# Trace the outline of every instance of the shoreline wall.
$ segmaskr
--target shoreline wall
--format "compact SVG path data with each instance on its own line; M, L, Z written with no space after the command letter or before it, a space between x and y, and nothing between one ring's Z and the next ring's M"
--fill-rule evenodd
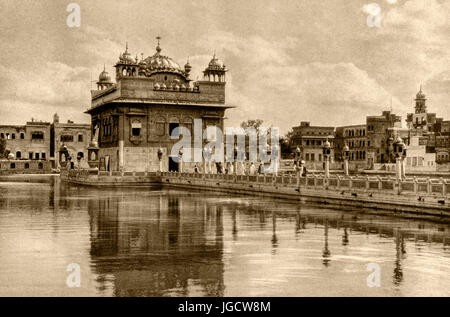
M327 179L322 175L310 175L300 178L290 175L281 176L259 175L236 175L160 172L103 172L80 170L62 171L61 179L68 183L78 185L118 187L173 187L193 190L212 191L243 195L252 195L290 200L359 208L366 208L396 213L405 212L423 217L427 215L450 220L450 182L444 179L416 178L408 178L399 182L395 178L375 176L369 176L349 177L334 175Z
M301 178L299 187L296 178L283 176L276 177L262 176L240 176L233 175L162 173L161 180L165 186L189 189L215 191L234 194L254 195L272 198L278 198L304 202L378 210L393 213L406 213L416 216L422 217L432 216L436 218L450 220L450 197L446 192L448 185L445 181L441 182L434 180L406 180L397 184L395 179L388 178L382 179L339 177L327 179L316 176Z

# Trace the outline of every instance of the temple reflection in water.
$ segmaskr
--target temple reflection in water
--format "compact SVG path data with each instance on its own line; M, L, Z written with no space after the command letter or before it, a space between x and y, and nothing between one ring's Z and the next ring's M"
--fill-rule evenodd
M169 196L161 194L151 204L131 207L119 196L105 197L101 199L89 201L89 208L91 235L91 255L98 275L112 275L116 296L159 296L168 295L187 296L193 292L202 296L223 296L224 287L223 274L224 268L222 260L223 252L223 229L221 207L208 204L201 205L188 197Z

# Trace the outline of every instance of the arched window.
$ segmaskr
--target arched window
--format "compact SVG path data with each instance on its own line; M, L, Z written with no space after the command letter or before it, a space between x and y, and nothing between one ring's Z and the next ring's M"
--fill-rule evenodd
M39 170L40 169L43 169L43 164L41 161L38 165Z
M141 124L140 120L133 120L131 123L131 131L132 137L140 137L141 135L142 124Z
M24 139L24 133L20 133L20 139Z
M183 123L182 125L190 131L192 137L193 131L192 129L193 125L193 119L189 117L183 119Z
M169 121L169 135L172 136L172 133L174 137L178 137L179 133L175 134L175 131L174 131L180 124L178 118L174 117L171 117Z
M21 153L22 152L18 151L16 153L16 158L19 159L21 158Z
M15 163L11 163L10 166L11 169L15 169Z
M12 139L15 139L15 133L12 133Z
M25 169L29 169L29 163L25 163L24 166Z
M155 133L155 134L159 136L163 136L166 135L166 130L165 126L166 122L165 118L162 116L158 116L157 118L156 116Z

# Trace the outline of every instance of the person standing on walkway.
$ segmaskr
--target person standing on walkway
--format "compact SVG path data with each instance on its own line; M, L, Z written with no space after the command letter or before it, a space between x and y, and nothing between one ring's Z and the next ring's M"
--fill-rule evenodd
M230 161L228 169L228 174L232 174L230 175L234 174L234 168L232 163Z
M251 164L249 168L249 175L255 175L256 169L256 168L253 162L251 162Z
M261 175L262 173L263 175L263 165L261 162L258 167L258 169L257 173Z
M305 161L302 160L301 163L301 172L300 170L301 174L299 174L303 177L306 177L307 173L307 170L305 165Z

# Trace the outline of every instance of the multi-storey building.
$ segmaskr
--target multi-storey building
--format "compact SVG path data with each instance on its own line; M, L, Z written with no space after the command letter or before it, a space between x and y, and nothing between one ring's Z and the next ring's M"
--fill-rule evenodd
M354 125L339 127L336 128L335 146L335 154L336 160L343 160L345 155L344 151L344 147L346 144L349 148L349 161L351 165L363 168L367 167L366 166L367 154L367 144L366 127L365 123L360 125Z
M427 145L427 139L423 137L419 136L411 136L409 142L406 147L406 170L413 171L436 171L436 153L431 153L426 151Z
M435 144L436 162L439 163L445 163L450 161L450 136L448 135L443 135L439 133L438 135L435 135Z
M335 154L334 147L334 127L315 126L311 126L309 122L301 122L300 126L293 127L293 135L291 141L291 149L294 153L297 147L301 150L301 158L308 164L321 163L323 160L323 146L325 141L328 140L331 145L331 161L334 161Z
M204 71L202 80L194 82L189 78L191 67L188 61L182 68L171 58L162 54L158 36L158 43L155 54L144 59L132 58L127 46L125 52L121 54L116 65L116 83L112 82L111 78L105 70L99 75L98 89L91 91L92 99L91 108L86 111L91 117L92 132L97 140L99 149L98 155L100 163L99 168L103 170L146 171L157 171L160 165L159 161L161 158L163 170L178 170L178 153L172 154L172 147L180 140L171 138L176 128L182 126L193 132L194 119L200 122L202 131L208 126L223 128L225 110L230 107L225 105L225 79L226 67L214 56ZM194 141L192 137L191 148L194 149ZM184 149L184 155L190 149ZM157 156L161 149L162 155Z
M55 113L51 130L52 134L52 138L53 142L51 142L50 150L51 156L55 159L57 167L60 167L60 161L65 160L65 156L60 154L60 150L64 145L73 161L77 161L77 158L81 158L80 163L80 167L88 167L87 161L88 155L88 146L91 140L91 129L90 124L81 124L75 123L69 120L67 123L59 123L59 116Z
M396 127L401 128L401 117L392 113L389 111L383 111L381 116L367 116L366 119L366 146L367 150L366 154L368 167L373 168L374 163L388 163L392 162L392 154L389 142L390 134L387 129Z
M13 154L15 160L30 160L49 161L52 167L60 167L61 157L58 152L63 145L67 148L74 162L78 156L82 156L82 166L87 167L87 149L91 136L90 124L80 124L74 123L70 120L66 123L60 123L58 115L54 114L54 123L32 120L23 125L0 125L0 138L6 139L6 150Z
M37 121L33 119L24 125L0 125L0 138L5 139L6 141L6 149L13 154L16 159L47 160L50 158L51 128L51 124L48 122Z

